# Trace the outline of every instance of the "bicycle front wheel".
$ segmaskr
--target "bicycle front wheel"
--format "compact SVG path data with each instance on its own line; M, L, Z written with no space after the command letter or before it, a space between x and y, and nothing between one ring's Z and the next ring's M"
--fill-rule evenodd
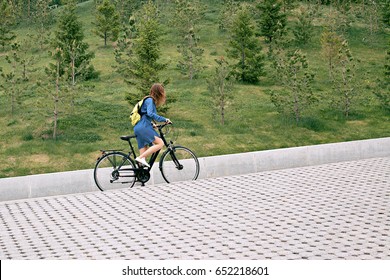
M119 152L113 152L105 155L98 160L95 166L94 173L94 179L96 184L101 191L111 190L114 189L129 188L133 187L136 180L135 171L134 172L135 167L133 162L126 154Z
M195 154L189 149L184 147L178 146L174 146L165 151L160 161L160 169L163 177L167 183L177 182L179 181L196 180L198 177L200 168L198 160Z

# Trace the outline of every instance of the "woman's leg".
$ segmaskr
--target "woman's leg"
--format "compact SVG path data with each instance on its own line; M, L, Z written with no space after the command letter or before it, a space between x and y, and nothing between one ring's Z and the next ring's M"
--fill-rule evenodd
M141 155L149 148L146 146L140 149L139 150L140 155Z
M144 148L140 149L140 154L139 158L146 158L155 152L161 150L164 145L162 139L156 136L155 137L155 141L153 141L153 146L149 148Z

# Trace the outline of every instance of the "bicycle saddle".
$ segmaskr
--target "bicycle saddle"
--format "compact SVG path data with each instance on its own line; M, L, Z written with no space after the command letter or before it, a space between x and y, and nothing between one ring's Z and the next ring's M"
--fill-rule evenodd
M137 138L136 137L135 135L130 135L128 136L121 136L120 139L126 141L128 141L133 138Z

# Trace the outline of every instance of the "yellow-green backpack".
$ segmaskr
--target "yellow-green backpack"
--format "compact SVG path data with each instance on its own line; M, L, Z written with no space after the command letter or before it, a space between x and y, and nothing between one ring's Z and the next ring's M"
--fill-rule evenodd
M140 111L144 101L148 98L150 97L148 96L139 101L134 107L130 115L131 124L134 126L140 121L141 117L141 113Z

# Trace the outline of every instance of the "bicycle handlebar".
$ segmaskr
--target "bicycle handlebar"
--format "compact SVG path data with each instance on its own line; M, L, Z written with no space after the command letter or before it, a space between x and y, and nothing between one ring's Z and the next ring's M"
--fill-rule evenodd
M170 123L166 123L155 125L159 130L160 130L166 126L168 125L172 125L173 124L171 121Z

